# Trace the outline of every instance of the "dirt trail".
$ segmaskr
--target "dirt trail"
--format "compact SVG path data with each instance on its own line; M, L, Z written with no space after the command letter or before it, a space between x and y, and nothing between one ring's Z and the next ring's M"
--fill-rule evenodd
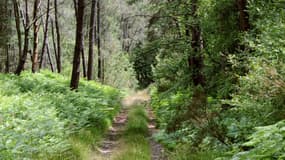
M92 154L90 160L111 160L114 152L118 146L119 144L119 140L121 137L122 136L124 127L127 121L127 109L123 108L119 114L115 117L111 127L109 129L104 139L101 143Z
M99 145L91 156L90 160L111 160L114 158L113 157L120 148L120 138L121 138L124 131L124 128L127 122L127 117L129 108L138 105L136 104L141 104L145 103L149 105L150 97L146 90L142 91L140 91L133 94L124 98L122 101L122 105L123 107L120 113L115 117L113 122L104 139L100 145ZM148 127L149 127L150 132L151 136L149 137L152 154L152 160L166 160L166 158L162 156L164 151L162 146L153 140L152 135L156 133L157 131L155 127L155 120L154 115L149 106L148 106L147 110L149 115L150 122Z

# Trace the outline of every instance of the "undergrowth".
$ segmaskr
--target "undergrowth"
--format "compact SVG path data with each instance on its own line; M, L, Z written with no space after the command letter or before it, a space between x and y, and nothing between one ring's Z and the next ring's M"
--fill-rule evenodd
M63 76L49 72L43 71L44 72L33 74L26 72L20 76L0 74L0 159L10 160L25 159L83 159L88 151L97 141L110 124L111 120L119 109L120 103L120 93L116 89L93 82L88 82L84 80L80 81L80 86L77 92L70 91L69 86L69 79Z

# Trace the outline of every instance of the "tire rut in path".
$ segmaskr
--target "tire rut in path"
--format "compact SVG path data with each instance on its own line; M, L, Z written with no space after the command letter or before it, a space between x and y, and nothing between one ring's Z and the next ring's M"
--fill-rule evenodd
M151 160L168 160L165 154L165 150L164 150L163 146L156 141L155 142L154 136L158 131L158 129L156 129L156 120L154 114L151 109L152 108L148 107L147 110L149 118L149 122L148 126L151 136L149 140L150 145L151 149Z
M119 144L119 139L121 138L124 131L124 127L127 121L127 116L128 110L125 108L124 107L116 117L115 117L111 127L110 128L104 138L100 145L95 149L98 150L94 154L90 160L111 160L112 155L114 151Z

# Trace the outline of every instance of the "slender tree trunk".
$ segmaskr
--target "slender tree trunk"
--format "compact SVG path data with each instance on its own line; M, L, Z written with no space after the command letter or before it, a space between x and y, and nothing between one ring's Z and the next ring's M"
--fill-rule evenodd
M47 0L47 4L46 17L45 23L42 24L44 24L43 31L44 33L43 44L41 52L40 68L41 70L43 63L44 59L46 50L47 50L48 38L48 27L49 21L50 5L50 0Z
M21 21L20 18L21 20L19 8L19 4L18 4L17 0L13 0L14 11L15 21L17 33L18 41L19 56L19 60L21 58L22 54L22 43L21 28L21 24L20 26Z
M38 46L39 39L38 35L39 29L40 28L39 25L37 18L38 18L38 14L40 5L40 0L35 0L34 3L33 19L34 23L33 21L34 38L33 43L33 48L32 65L32 72L35 73L38 69L38 63L39 65L38 61L39 57Z
M23 70L24 70L24 66L26 61L29 50L29 35L30 29L29 25L30 21L29 16L28 12L29 14L28 4L28 0L25 0L25 14L24 29L25 29L24 34L24 46L23 53L19 60L19 63L15 72L16 75L20 75Z
M55 25L56 29L57 41L57 67L58 73L61 73L61 38L59 28L58 13L58 11L57 0L54 0L55 10Z
M102 60L103 58L101 52L101 41L100 26L100 11L101 13L100 6L101 8L100 4L100 0L97 0L97 40L98 56L98 78L102 83L103 81L103 76L102 78L103 73L101 72L103 72L102 67Z
M54 22L52 18L51 21L51 26L52 32L51 30L52 34L52 40L54 53L56 64L57 65L58 59L57 52L57 47L55 37ZM57 69L58 67L56 65L56 67Z
M25 29L24 38L24 46L23 53L19 60L19 63L15 72L16 75L20 75L23 70L24 70L24 66L28 55L29 49L29 28L27 28Z
M11 72L10 71L10 59L9 54L10 44L7 44L6 47L6 62L5 66L6 64L5 71L7 73Z
M73 0L74 7L75 11L75 15L77 18L78 14L78 11L77 0Z
M81 52L82 60L83 74L83 77L86 78L87 76L87 72L85 58L84 45L84 41L82 41L82 48Z
M10 51L12 47L10 43L11 43L10 41L10 37L12 34L11 30L9 28L11 27L11 23L10 21L12 18L12 9L10 8L11 6L10 0L6 0L5 2L6 10L6 17L7 23L5 28L7 29L7 34L8 38L6 42L6 63L5 72L8 73L10 72Z
M48 58L51 69L52 72L55 72L55 69L53 64L51 55L48 41L47 43L47 47L46 45L47 49Z
M76 20L77 24L76 25L76 40L74 53L73 64L72 74L70 87L71 87L72 90L74 90L78 88L80 75L80 54L83 48L82 43L83 45L83 38L84 20L84 13L85 5L84 0L78 0L77 3L78 4L74 4L77 9L77 13Z
M102 68L101 75L102 73L101 78L101 82L104 83L105 81L105 59L103 54L102 53L101 51L101 58L102 56L101 65L101 70Z
M87 78L88 80L92 80L93 78L93 74L94 70L93 72L94 66L93 68L94 62L94 50L95 34L95 27L96 29L95 22L96 18L95 20L96 15L95 17L96 7L96 0L92 0L91 12L90 21L89 38L89 50L88 63Z

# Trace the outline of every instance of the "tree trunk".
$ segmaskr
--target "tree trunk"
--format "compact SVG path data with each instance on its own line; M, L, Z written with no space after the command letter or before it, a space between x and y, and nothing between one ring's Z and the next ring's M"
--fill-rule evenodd
M91 14L90 18L90 22L89 39L89 48L88 63L87 78L88 80L92 80L93 78L93 72L94 66L93 68L94 62L94 49L95 33L95 22L96 18L95 20L96 15L95 17L96 5L96 0L92 0Z
M198 23L197 12L198 7L197 0L192 0L192 8L191 15L194 20L194 22L191 27L192 38L191 41L191 45L193 53L189 56L188 61L189 66L192 72L192 79L194 86L202 85L200 86L204 87L205 85L205 78L203 74L202 75L203 65L203 56L201 52L201 34L200 27Z
M83 77L86 78L87 76L86 64L85 59L84 46L84 41L82 41L82 51L81 49L82 61L83 73Z
M41 53L40 68L41 69L43 64L45 53L47 49L48 37L48 27L49 21L50 5L50 0L47 0L47 7L46 16L45 25L43 22L44 26L43 29L44 35L43 44Z
M61 41L60 43L61 39L59 28L58 13L58 11L57 0L54 0L55 10L55 25L56 29L57 41L57 67L58 73L61 73Z
M11 72L10 71L10 59L9 54L10 44L7 44L6 47L6 62L5 66L6 64L5 71L7 73Z
M239 26L241 31L248 31L250 29L249 16L248 12L247 11L247 0L237 0L237 2L236 2L238 7L239 15Z
M21 58L22 54L22 40L21 31L20 20L21 22L20 18L21 20L20 16L19 5L17 1L18 0L13 0L14 11L15 21L17 33L18 41L19 56L19 60Z
M192 74L191 77L194 87L194 91L192 98L192 102L190 106L189 107L188 112L187 114L192 121L196 124L201 126L203 122L202 118L206 115L204 108L206 107L207 103L206 92L204 91L205 85L205 78L202 72L203 72L203 56L201 50L201 33L198 19L197 15L198 5L198 0L192 0L191 15L193 22L191 25L190 29L187 29L186 34L186 35L190 36L190 31L191 33L191 42L192 54L191 52L188 58L188 62L189 68Z
M57 50L56 39L55 41L55 36L54 23L52 18L51 20L51 26L52 32L51 30L52 34L52 39L53 47L54 51L55 61L58 62Z
M47 41L47 50L48 58L51 69L52 72L56 71L55 70L52 60L51 54L50 51L49 44Z
M78 14L78 11L77 0L73 0L74 7L75 11L75 15L77 18Z
M35 73L38 69L38 59L39 55L38 50L38 43L39 39L38 35L39 29L40 28L39 25L37 18L38 18L38 13L40 5L40 0L35 0L34 3L33 20L34 39L33 42L33 48L32 65L32 72Z
M100 10L101 12L100 7L101 7L100 4L100 0L97 0L97 39L98 55L98 78L102 83L103 81L103 72L102 67L103 69L102 65L103 66L102 60L103 58L101 52L101 41L100 26Z
M78 88L80 75L80 54L83 48L82 43L83 45L83 38L84 20L84 9L85 5L84 0L79 0L77 1L77 5L75 4L73 5L77 6L77 10L76 23L77 21L76 28L76 40L74 53L73 64L72 74L70 87L71 87L72 90L74 90Z
M19 63L15 72L16 75L20 75L23 70L24 70L24 66L26 61L29 50L29 33L30 29L29 25L30 21L29 16L28 12L29 14L28 4L28 0L25 0L25 14L24 29L25 29L24 34L24 47L22 55L19 60Z

